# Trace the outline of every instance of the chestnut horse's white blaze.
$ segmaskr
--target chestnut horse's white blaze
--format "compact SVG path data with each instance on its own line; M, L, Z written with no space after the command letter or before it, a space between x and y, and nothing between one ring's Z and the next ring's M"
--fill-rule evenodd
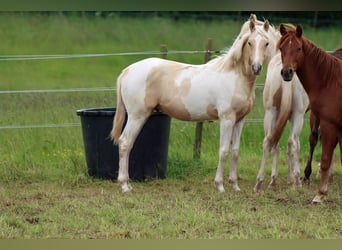
M243 118L251 110L255 96L255 79L260 72L262 63L269 54L269 43L275 44L275 41L271 41L268 33L269 25L267 21L261 25L255 24L255 20L250 17L248 30L237 37L229 51L224 55L202 65L193 65L155 58L146 59L135 63L127 67L118 78L117 85L117 109L111 134L115 142L119 144L119 168L118 179L124 192L130 191L132 187L129 183L128 166L129 155L138 134L146 121L155 108L175 118L185 121L196 121L219 120L220 128L220 139L219 158L215 181L218 191L223 192L223 172L228 152L231 150L232 156L232 163L229 177L229 181L235 190L240 190L237 183L237 162L241 132L243 125ZM128 116L126 127L120 136L125 115L125 109Z

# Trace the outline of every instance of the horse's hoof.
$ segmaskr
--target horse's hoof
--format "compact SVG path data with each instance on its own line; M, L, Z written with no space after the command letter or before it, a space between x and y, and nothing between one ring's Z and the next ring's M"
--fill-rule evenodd
M302 188L302 183L301 182L296 184L297 188Z
M254 191L257 192L261 190L262 188L263 181L259 180L258 179L254 187Z
M222 183L219 183L215 181L215 185L219 193L224 193L225 191L224 187Z
M229 179L229 184L233 187L234 191L238 191L237 192L241 191L241 190L238 185L236 180Z
M304 177L303 179L303 183L309 185L310 183L310 178Z
M324 200L325 196L321 194L317 194L312 201L312 204L321 204Z
M123 183L121 187L122 189L122 193L127 193L131 191L132 190L132 186L128 183L124 183L124 185Z
M225 191L225 190L223 186L224 185L219 185L218 187L217 185L217 189L219 193L224 193Z
M273 182L269 184L268 187L269 190L276 190L277 185L275 184L277 183Z

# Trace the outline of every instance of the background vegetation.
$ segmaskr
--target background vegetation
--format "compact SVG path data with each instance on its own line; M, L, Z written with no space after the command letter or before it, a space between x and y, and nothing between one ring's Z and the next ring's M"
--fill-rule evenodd
M226 194L217 194L213 184L217 163L218 141L218 122L204 124L201 160L193 160L192 156L195 124L172 120L167 173L167 179L135 184L133 194L122 195L118 185L110 181L92 179L87 175L81 130L79 126L54 128L0 129L0 238L341 238L342 233L341 214L341 167L336 162L335 181L330 187L328 202L320 206L311 206L310 203L318 184L314 177L311 185L298 189L286 186L286 131L281 142L279 185L276 191L269 190L256 194L252 191L261 159L263 134L262 123L247 123L243 130L238 171L242 193L234 193L226 183ZM161 44L166 44L169 50L204 50L207 39L212 37L214 50L221 50L230 46L246 18L244 14L237 18L172 18L158 14L139 16L124 16L119 13L104 14L56 13L0 13L1 55L27 55L103 53L145 51L158 51ZM96 87L115 87L115 78L126 65L150 55L64 59L8 61L0 61L0 90L54 89ZM50 124L76 124L80 122L75 110L92 107L113 107L115 103L115 91L101 91L97 92L12 94L0 94L1 115L0 126ZM304 23L304 34L324 50L334 50L342 44L342 26L330 24L323 28ZM169 54L169 59L196 64L203 63L204 54ZM262 88L258 88L255 106L247 118L263 118L262 97ZM305 124L301 138L301 160L304 167L308 149L308 125ZM314 175L318 172L316 166L320 156L320 147L315 152ZM258 83L263 83L265 71L258 79ZM269 18L272 24L277 26L281 20L273 21ZM284 21L292 22L290 16Z

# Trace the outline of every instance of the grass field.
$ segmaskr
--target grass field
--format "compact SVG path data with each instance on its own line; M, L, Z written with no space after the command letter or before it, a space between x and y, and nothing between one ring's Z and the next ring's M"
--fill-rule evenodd
M313 178L312 183L298 190L286 185L286 130L281 142L280 169L278 188L274 191L266 189L258 195L252 191L261 159L263 134L262 123L246 123L242 134L238 173L241 178L239 182L243 192L233 193L226 180L226 193L218 194L213 184L218 156L218 122L204 124L201 160L193 160L193 148L195 124L172 120L169 148L167 179L133 184L134 192L123 196L117 183L110 181L93 179L88 176L80 127L13 129L0 129L0 238L97 238L168 239L182 238L201 239L205 238L230 239L250 238L331 239L342 238L341 195L342 174L340 164L336 164L334 183L329 188L328 202L316 207L310 204L319 182ZM158 51L161 44L166 44L169 50L204 50L207 39L212 38L215 51L229 47L243 23L228 20L212 21L187 20L175 21L167 18L149 17L144 18L102 17L0 13L1 55L73 54L145 51ZM114 87L116 78L123 67L147 56L115 56L107 57L40 60L0 61L0 90L54 89L96 87ZM60 93L0 94L1 119L0 126L80 123L76 110L93 107L113 107L115 103L115 91ZM304 26L305 35L325 50L334 50L342 44L342 26L314 30ZM182 55L168 55L169 59L196 64L203 63L203 54ZM254 109L246 118L263 118L262 89L257 87L257 98ZM304 167L308 150L308 125L305 124L301 138L301 162ZM314 176L320 155L320 147L315 151ZM263 83L265 70L256 82ZM266 182L271 173L268 168ZM228 164L224 173L228 174Z

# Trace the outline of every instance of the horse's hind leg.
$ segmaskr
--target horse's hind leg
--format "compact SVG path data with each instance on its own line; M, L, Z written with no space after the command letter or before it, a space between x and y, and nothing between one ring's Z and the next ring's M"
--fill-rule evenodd
M129 166L129 156L135 141L149 115L143 116L135 117L128 115L127 123L122 134L119 139L119 165L118 182L121 184L122 192L129 192L132 188L129 182L129 174L128 170Z
M318 191L312 202L314 203L318 203L322 202L325 196L327 195L329 179L331 163L333 156L333 152L335 147L337 143L337 129L334 125L327 122L321 120L320 123L321 128L322 146L322 152L320 170L320 182Z
M273 145L272 152L272 157L273 155L272 163L272 167L271 180L268 187L270 188L274 188L276 185L276 180L278 176L278 167L279 149L279 141L274 147Z
M341 128L338 135L338 139L340 151L340 162L342 166L342 133Z
M300 144L299 137L302 130L304 119L304 114L303 114L299 112L295 112L292 114L291 121L291 125L290 134L288 142L288 156L289 176L289 180L290 184L294 184L299 187L301 187L302 186L300 178L300 169L299 160Z
M309 155L304 172L304 180L305 182L309 182L312 171L312 163L313 153L318 141L318 137L319 121L313 114L311 111L310 116L310 126L311 132L309 138L310 148Z
M254 185L254 191L258 191L261 189L263 181L264 181L265 174L265 170L268 156L270 150L269 149L269 144L267 136L266 136L263 141L263 155L260 167L257 175L255 187Z

